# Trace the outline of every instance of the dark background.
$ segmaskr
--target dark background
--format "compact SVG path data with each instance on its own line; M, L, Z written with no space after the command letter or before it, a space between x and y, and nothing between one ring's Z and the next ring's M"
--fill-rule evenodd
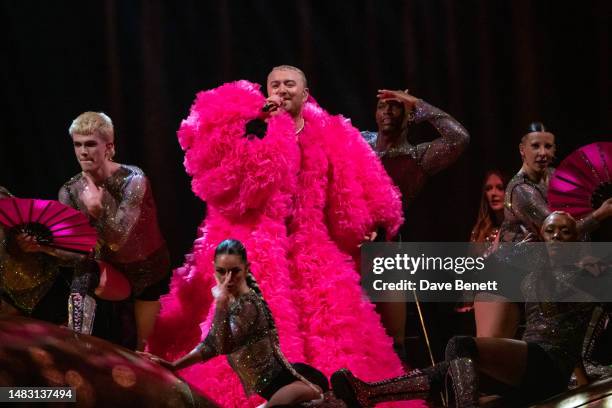
M192 194L175 133L181 120L186 117L196 92L239 78L263 83L271 66L288 63L303 68L309 79L311 93L330 113L343 113L360 129L374 129L375 96L377 88L410 89L412 93L454 115L473 136L469 150L455 166L434 178L414 206L411 219L424 240L466 241L476 215L483 173L496 166L512 176L520 166L517 144L529 121L542 120L557 136L559 159L577 147L593 141L612 139L610 60L612 2L606 0L577 2L468 0L356 1L118 1L52 1L0 0L1 59L0 184L22 197L55 198L60 185L80 170L74 158L67 129L74 117L86 110L106 111L115 122L118 162L140 165L152 181L162 224L176 266L189 249L204 213L204 205ZM434 134L423 124L417 136L430 137Z

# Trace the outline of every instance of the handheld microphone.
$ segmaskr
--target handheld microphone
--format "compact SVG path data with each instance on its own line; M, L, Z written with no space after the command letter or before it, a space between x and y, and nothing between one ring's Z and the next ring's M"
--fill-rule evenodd
M262 140L267 130L267 123L263 120L265 115L260 115L260 117L251 120L246 123L245 128L245 132L244 137L250 139L254 136ZM266 102L262 109L261 108L262 113L267 113L274 108L279 106L272 102Z
M276 106L278 106L277 105L271 102L267 102L262 108L262 112L266 113L268 112Z

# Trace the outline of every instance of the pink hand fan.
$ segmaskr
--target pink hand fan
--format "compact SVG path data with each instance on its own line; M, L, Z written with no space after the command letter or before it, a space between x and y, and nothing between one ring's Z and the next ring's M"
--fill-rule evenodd
M97 231L89 223L88 217L82 213L57 201L16 198L0 199L0 224L7 228L8 234L24 232L35 237L40 244L68 250L87 253L96 245L97 237Z
M581 147L564 159L554 173L549 185L548 194L549 207L553 210L561 210L566 211L576 218L581 218L600 206L604 201L612 196L612 142L598 142Z

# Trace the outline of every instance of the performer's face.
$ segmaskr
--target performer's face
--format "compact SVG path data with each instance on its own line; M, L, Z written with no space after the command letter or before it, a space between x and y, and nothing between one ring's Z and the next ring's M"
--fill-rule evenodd
M545 220L541 228L541 235L545 242L569 242L576 241L578 237L576 221L568 214L555 212L548 216Z
M388 100L379 100L377 104L376 113L376 120L379 132L397 132L401 131L403 122L404 112L404 105L399 101L387 99Z
M278 69L273 71L268 75L267 84L267 90L268 96L278 96L282 100L280 108L295 118L301 114L302 108L308 97L309 92L305 85L303 78L298 72L291 70Z
M505 191L503 182L501 178L496 174L490 174L487 179L485 183L484 190L488 204L491 210L498 211L503 209L504 201L504 193Z
M240 256L232 254L221 254L216 257L214 261L215 277L218 284L222 283L227 275L231 272L231 277L227 287L230 293L237 294L243 289L246 282L247 265Z
M105 162L109 160L113 144L104 141L102 137L95 131L94 134L88 135L74 134L72 135L74 151L77 159L83 171L91 172L100 168Z
M546 248L551 260L558 262L567 262L567 259L573 257L574 253L560 243L577 241L578 235L576 221L568 214L555 212L548 216L545 220L541 228L541 233L543 240L547 243Z
M524 136L519 148L524 164L533 171L539 173L543 172L550 165L555 154L555 138L553 134L549 132L531 132Z

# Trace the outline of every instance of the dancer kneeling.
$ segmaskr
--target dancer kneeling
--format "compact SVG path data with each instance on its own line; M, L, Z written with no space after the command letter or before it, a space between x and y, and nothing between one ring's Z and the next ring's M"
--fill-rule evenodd
M505 395L520 395L521 400L532 401L544 399L565 391L573 369L580 360L583 343L593 311L598 303L578 303L571 298L581 290L569 284L584 271L572 258L568 263L569 250L559 251L559 242L569 242L578 240L577 222L566 212L553 212L544 220L541 230L542 239L548 243L547 248L550 264L529 274L522 284L523 294L530 302L525 304L526 314L526 328L522 341L505 338L476 338L461 336L452 338L447 345L445 361L425 369L412 371L403 376L375 383L369 383L358 380L349 370L341 370L334 373L331 378L334 393L351 407L368 407L384 401L416 399L435 395L442 390L446 380L451 380L456 407L478 407L479 392L484 392ZM558 288L554 302L539 300L542 294L550 296L547 288Z
M268 401L266 407L295 404L302 402L321 399L323 393L329 389L327 378L317 369L302 363L289 364L281 352L276 327L269 308L250 270L245 247L241 242L233 239L227 239L218 245L214 254L214 266L217 285L212 291L215 298L215 311L213 323L203 342L186 355L173 362L169 362L147 353L142 354L172 371L179 370L199 362L204 362L216 356L225 354L231 366L240 378L247 394L256 393Z

